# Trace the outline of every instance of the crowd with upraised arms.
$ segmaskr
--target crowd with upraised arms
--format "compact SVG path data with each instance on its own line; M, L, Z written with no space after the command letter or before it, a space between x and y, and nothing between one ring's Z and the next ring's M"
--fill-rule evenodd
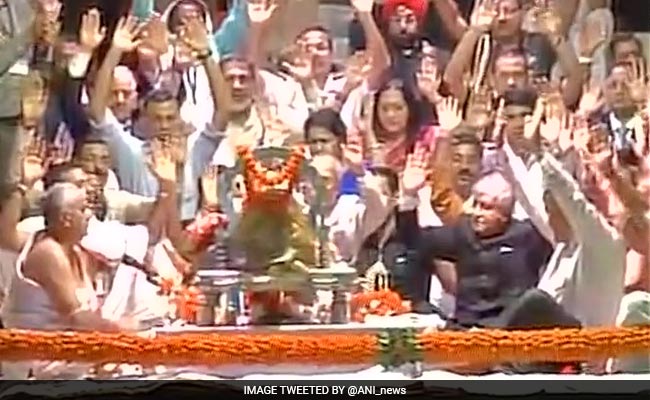
M233 0L224 19L212 23L214 1L175 0L161 8L140 9L107 27L100 8L84 10L75 36L60 30L63 10L58 0L5 0L0 8L0 274L1 321L5 328L52 330L135 331L146 320L166 314L165 302L145 271L179 284L195 273L201 256L192 228L204 216L222 209L217 180L221 171L235 166L240 149L304 145L307 161L326 182L322 205L330 263L351 265L361 275L379 264L390 273L393 288L418 315L438 314L445 323L434 329L457 329L632 326L650 323L650 90L644 44L634 33L617 31L610 1L578 0L548 1L526 0L350 0L349 54L335 57L335 32L298 15L288 3L319 6L312 0ZM650 372L649 357L571 365L572 372ZM506 366L513 371L568 371L565 364ZM103 300L98 277L112 268L110 293ZM20 371L39 377L43 370L33 365Z

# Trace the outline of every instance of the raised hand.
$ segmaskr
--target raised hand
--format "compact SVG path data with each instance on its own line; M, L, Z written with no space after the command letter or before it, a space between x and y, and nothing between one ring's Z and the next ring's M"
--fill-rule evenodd
M647 156L649 149L647 125L647 113L642 113L634 117L632 121L632 127L634 134L635 139L633 145L633 149L636 156L640 159Z
M368 56L365 52L359 51L354 54L347 59L345 72L346 78L346 84L348 87L355 88L362 84L362 83L368 76L371 70L371 64Z
M21 180L24 185L30 188L45 175L47 170L46 153L46 144L45 139L34 130L33 130L28 133L28 135L21 166Z
M440 98L438 91L441 81L441 77L439 73L438 68L434 60L429 57L424 57L421 62L420 68L416 75L418 87L420 91L432 104L436 104Z
M588 84L583 87L582 95L579 104L578 108L578 112L584 115L586 115L595 110L599 108L602 101L602 91L599 85L590 85Z
M350 0L351 5L354 7L357 12L362 13L368 13L372 12L373 7L374 3L374 0Z
M132 16L121 17L116 26L113 36L112 43L112 47L123 52L129 52L137 48L140 44L140 39L137 39L141 29L136 18Z
M479 30L483 32L489 31L493 24L498 14L496 8L496 2L493 0L483 0L475 11L471 17L470 22L472 27Z
M142 40L140 48L154 53L160 55L167 53L169 49L169 33L166 24L164 23L159 15L155 15L149 19L143 29L142 34Z
M540 124L544 113L545 105L545 101L541 98L539 98L536 103L535 108L532 115L525 117L524 133L524 138L531 143L533 143L536 141Z
M101 16L99 11L96 7L83 14L79 31L79 40L81 48L86 52L91 53L101 44L105 37L107 28L101 25Z
M644 107L648 101L648 93L647 74L645 60L641 57L632 59L631 65L628 71L628 75L627 84L630 95L635 103L642 107Z
M156 140L150 141L151 147L151 151L147 161L147 163L152 173L155 175L159 182L163 182L168 184L177 182L177 164L174 158L172 150L169 145L161 143Z
M182 28L180 37L184 44L192 51L194 56L200 55L210 51L210 40L208 30L204 22L199 17L194 17L184 21L184 24Z
M637 138L634 149L636 154L640 161L640 172L637 181L637 189L644 195L646 199L650 198L650 118L648 114L649 110L645 110L641 115L641 122L635 126L635 137Z
M179 165L183 165L185 163L187 154L187 139L193 130L193 126L183 120L179 120L175 128L174 132L169 139L169 148L174 161Z
M582 158L583 164L586 168L586 173L593 175L611 176L614 171L613 167L614 155L612 149L608 146L603 146L602 148L594 149L590 152L583 154Z
M219 204L218 197L218 188L219 170L219 166L211 165L206 168L203 173L201 177L201 185L203 198L203 202L204 206L212 207Z
M249 19L253 24L263 24L270 20L277 8L278 7L276 1L272 0L249 0L247 4L247 11Z
M24 127L31 128L36 127L40 122L46 108L48 96L44 81L41 75L37 71L33 71L27 76L23 82L21 96L21 113L22 123Z
M559 136L562 123L561 117L547 115L544 121L541 122L539 126L539 133L542 140L546 146L552 146L558 143Z
M57 0L40 0L36 2L35 10L36 14L34 28L35 37L39 42L50 46L54 44L60 31L61 25L59 19L62 7L62 4Z
M313 56L309 54L304 51L299 51L295 56L291 62L284 62L282 65L297 81L302 82L310 81L313 77L314 72L313 67Z
M589 152L589 145L590 135L589 131L588 124L585 118L576 118L574 122L573 147L579 155L581 155Z
M74 141L70 136L70 134L64 124L60 124L57 134L52 144L47 148L47 157L49 165L58 165L67 163L72 160L74 149Z
M424 187L426 183L429 152L427 147L424 144L417 143L413 152L407 156L406 165L402 173L401 182L402 193L407 196L416 196L420 189Z
M544 111L545 115L555 118L562 118L568 111L564 103L561 90L559 83L555 82L549 82L549 83L545 90L545 93L542 95L544 99Z
M438 114L439 123L442 130L448 133L462 123L462 112L458 100L453 97L446 97L435 106Z
M528 13L535 30L541 33L553 38L562 36L562 19L554 9L553 7L547 5L545 1L535 5L536 6Z
M505 115L505 100L502 98L499 103L495 116L494 124L494 128L491 137L498 147L503 146L505 140L504 136L504 132L507 121Z

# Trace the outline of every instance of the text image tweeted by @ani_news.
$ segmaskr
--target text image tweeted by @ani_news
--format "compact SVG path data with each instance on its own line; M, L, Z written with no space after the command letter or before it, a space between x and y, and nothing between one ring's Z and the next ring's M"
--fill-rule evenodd
M365 384L352 384L350 385L244 385L244 395L336 395L352 397L358 396L379 395L406 395L406 387L390 387Z

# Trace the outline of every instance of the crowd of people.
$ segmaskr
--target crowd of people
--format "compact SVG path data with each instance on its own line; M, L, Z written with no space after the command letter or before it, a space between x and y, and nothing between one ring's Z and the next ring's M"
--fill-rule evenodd
M159 305L158 292L139 276L147 268L178 282L195 272L201 255L187 228L207 213L222 209L218 174L236 165L238 148L306 146L308 162L327 183L323 204L330 262L352 265L361 276L380 263L391 274L393 287L420 314L440 314L450 329L629 326L650 323L650 95L643 43L630 32L616 32L608 0L529 1L525 0L475 0L466 19L455 0L351 0L350 53L345 60L335 60L332 33L321 25L309 25L277 52L267 44L273 16L286 11L273 0L237 0L217 27L211 22L209 5L200 0L178 0L146 16L124 15L113 28L106 26L100 9L85 10L75 36L60 32L61 5L57 0L5 1L0 20L0 172L3 178L0 207L0 274L3 326L22 329L133 330ZM590 365L591 372L649 372L650 359L639 358ZM118 265L112 284L122 294L107 297L99 311L100 275ZM438 18L445 45L424 34L432 11ZM32 21L21 30L15 20Z

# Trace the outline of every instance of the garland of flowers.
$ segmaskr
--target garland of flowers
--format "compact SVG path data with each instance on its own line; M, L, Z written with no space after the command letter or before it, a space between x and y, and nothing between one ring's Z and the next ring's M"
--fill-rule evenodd
M227 229L228 225L228 217L218 210L203 209L191 224L186 227L185 231L196 246L195 252L200 252L206 249L210 245L214 238L215 234L218 229Z
M246 188L246 197L244 203L244 207L254 204L262 204L268 207L279 206L280 209L284 209L287 201L291 194L293 187L298 181L300 174L300 169L305 156L305 149L301 146L294 146L288 158L279 168L268 168L263 166L255 157L252 150L247 147L242 147L238 148L238 152L239 156L242 160L244 168L244 180ZM287 184L279 191L282 193L273 193L270 189L277 189L280 184Z
M336 333L326 334L295 334L289 333L267 334L191 334L160 336L152 340L135 335L119 334L35 332L2 330L0 334L0 359L5 361L28 360L62 360L97 363L105 363L117 361L147 366L164 364L169 365L209 365L213 366L233 364L278 364L282 363L327 365L344 364L354 364L373 365L376 359L377 337L372 333L360 334Z
M253 152L249 147L240 147L237 152L242 159L246 173L251 179L259 182L263 185L269 187L275 186L286 181L295 182L297 178L300 167L304 159L305 153L303 146L294 146L289 157L283 164L279 171L275 169L270 169L263 166L259 161L255 159Z
M163 296L168 296L170 303L175 311L176 317L190 323L195 323L196 321L200 300L201 291L195 286L189 285L190 286L182 285L179 288L171 279L162 279L160 285L159 294Z
M493 365L504 362L552 362L565 363L629 355L640 352L647 354L650 343L650 327L635 327L631 328L567 329L520 331L485 330L470 332L440 332L419 335L418 339L424 355L424 360L428 362L465 362L473 364Z
M47 332L0 330L0 359L7 361L42 360L64 360L97 363L120 362L147 365L183 365L272 364L289 363L327 365L353 364L374 365L383 354L381 363L387 366L420 360L433 363L459 363L491 365L507 362L573 362L629 355L650 349L650 327L629 328L577 329L526 331L485 330L469 332L436 332L416 334L407 330L401 333L395 330L375 334L364 332L306 332L267 334L237 334L227 333L170 335L147 339L136 335L71 332ZM399 346L411 353L400 359L394 358Z
M351 302L352 320L356 322L364 322L368 315L385 316L391 316L404 314L410 312L411 308L409 302L403 301L398 293L387 289L382 290L358 293L352 296Z

